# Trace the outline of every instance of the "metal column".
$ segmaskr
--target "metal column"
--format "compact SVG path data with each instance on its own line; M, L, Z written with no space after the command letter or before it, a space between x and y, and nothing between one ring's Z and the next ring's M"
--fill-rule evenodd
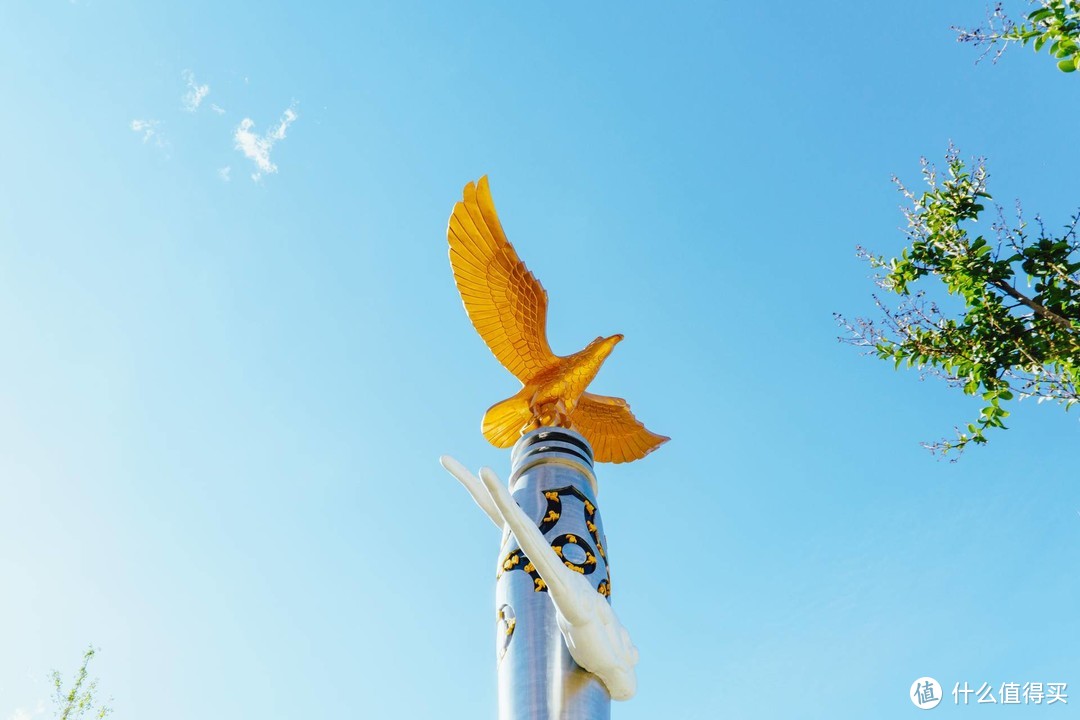
M520 549L514 536L507 531L503 537L498 561L496 595L499 720L609 720L611 699L600 679L575 664L557 626L554 607L543 582ZM610 598L610 583L604 533L596 503L597 489L591 447L580 434L564 428L543 427L525 435L514 445L509 489L526 514L533 518L551 545L570 568L584 575L598 592Z

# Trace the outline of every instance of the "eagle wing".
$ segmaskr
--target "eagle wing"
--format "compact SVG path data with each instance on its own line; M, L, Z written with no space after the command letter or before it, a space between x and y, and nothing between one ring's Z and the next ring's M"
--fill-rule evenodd
M471 182L464 187L463 201L455 204L448 226L449 256L456 284L469 318L498 361L526 385L537 373L557 360L546 339L547 293L519 258L503 232L491 196L486 175L475 184Z
M592 445L595 461L619 463L639 460L671 438L651 433L633 415L627 402L620 398L597 395L584 392L571 416L571 423Z

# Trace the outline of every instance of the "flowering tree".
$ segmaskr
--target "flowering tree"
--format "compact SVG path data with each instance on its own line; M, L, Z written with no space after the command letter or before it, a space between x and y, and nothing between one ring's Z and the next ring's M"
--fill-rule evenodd
M1080 0L1039 0L1037 8L1029 13L1024 20L1018 23L1010 19L1005 13L1002 3L998 3L991 8L985 25L974 29L954 28L958 33L958 40L985 47L984 56L993 49L996 61L1010 44L1031 45L1037 53L1047 46L1050 56L1057 60L1057 67L1064 72L1073 72L1080 69Z
M970 170L951 148L944 176L924 160L924 176L929 189L919 195L900 185L911 206L906 210L909 244L896 259L873 255L860 248L859 252L878 272L878 287L900 298L893 306L874 296L881 315L879 319L840 320L851 331L848 341L871 348L875 356L937 375L969 395L981 395L986 404L977 419L958 432L955 440L925 444L935 451L961 450L970 443L986 443L985 431L1003 425L1009 413L1001 404L1017 396L1056 401L1067 408L1080 401L1080 245L1077 234L1078 213L1058 232L1051 232L1037 216L1033 228L1024 219L1018 205L1016 220L1007 223L1000 209L990 237L978 231L980 217L986 213L987 173L981 161ZM949 295L961 302L944 300Z
M956 439L923 444L934 452L962 451L969 443L984 444L989 428L1003 428L1009 414L1002 403L1027 396L1069 407L1080 402L1080 244L1077 232L1080 212L1053 230L1038 216L1028 223L1018 203L1012 220L997 206L996 219L987 226L988 174L981 159L970 166L950 147L944 174L923 160L923 174L928 188L917 194L896 181L910 204L906 211L908 244L898 257L886 259L859 248L859 254L876 269L878 287L898 298L891 304L874 295L880 318L838 319L850 334L840 339L868 348L873 355L941 378L967 395L980 396L986 402L977 419L956 430ZM999 3L990 9L986 26L973 30L958 29L960 40L997 49L996 59L1010 43L1032 44L1037 52L1047 45L1062 71L1072 72L1080 68L1080 0L1040 0L1022 23L1010 22Z

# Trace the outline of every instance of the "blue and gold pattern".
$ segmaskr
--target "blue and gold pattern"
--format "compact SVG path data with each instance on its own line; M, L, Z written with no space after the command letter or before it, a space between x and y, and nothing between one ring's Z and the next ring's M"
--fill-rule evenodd
M581 501L584 508L586 527L596 547L595 551L588 541L576 534L570 533L563 534L551 540L551 547L568 568L583 575L591 575L597 568L597 553L605 562L606 576L597 587L597 592L606 597L610 597L610 570L607 566L606 552L601 541L598 527L595 521L596 507L579 489L569 486L543 492L547 505L545 513L539 524L540 531L545 534L556 527L563 513L562 500L563 496L571 496ZM520 548L509 553L503 561L497 577L506 572L521 569L532 578L535 592L546 592L547 585ZM567 544L577 545L584 554L585 558L580 564L567 559L562 554Z

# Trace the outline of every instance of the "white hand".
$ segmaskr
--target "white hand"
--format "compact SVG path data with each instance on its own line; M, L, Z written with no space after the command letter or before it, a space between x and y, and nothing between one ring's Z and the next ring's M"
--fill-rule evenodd
M509 526L521 547L547 586L556 611L557 624L573 659L583 668L599 677L615 700L630 699L636 693L636 676L634 668L638 661L638 651L606 599L597 592L582 575L569 569L556 554L532 519L525 514L490 468L481 468L479 480L459 463L448 456L442 456L441 464L461 482L498 527Z

